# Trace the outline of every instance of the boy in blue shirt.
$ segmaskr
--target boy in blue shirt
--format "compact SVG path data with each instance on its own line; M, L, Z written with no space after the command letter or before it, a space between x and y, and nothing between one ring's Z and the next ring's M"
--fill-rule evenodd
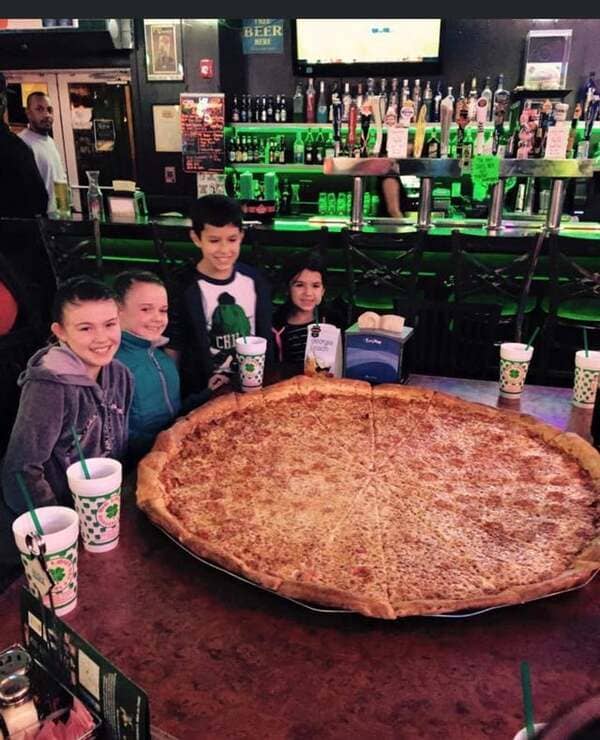
M174 362L163 350L169 340L163 335L168 323L168 302L166 289L158 276L151 272L134 270L121 273L115 278L114 285L119 307L119 315L122 332L121 343L116 358L129 368L135 379L135 389L129 419L129 450L135 457L145 454L151 447L158 432L170 425L181 409L179 373Z
M171 342L167 351L179 362L183 394L200 392L207 387L214 390L235 380L237 365L235 355L235 340L242 335L263 336L269 342L268 357L270 353L271 331L271 305L269 288L263 277L253 268L238 261L243 236L242 213L239 204L234 199L221 195L208 195L197 200L191 208L192 228L189 236L201 253L200 260L187 270L170 303L170 322L168 332Z

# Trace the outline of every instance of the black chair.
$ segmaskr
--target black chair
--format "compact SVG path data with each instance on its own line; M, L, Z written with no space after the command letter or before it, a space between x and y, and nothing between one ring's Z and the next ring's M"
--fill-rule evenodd
M426 236L422 231L397 234L355 232L345 228L342 232L342 241L346 259L346 298L349 308L348 322L352 323L358 314L366 310L389 312L393 309L395 299L403 298L414 300L418 295L418 283Z
M471 303L463 304L439 301L395 299L394 312L405 317L407 326L414 326L414 334L406 344L406 361L408 370L415 373L479 379L498 377L498 349L495 342L501 312L500 305Z
M497 304L501 307L500 324L501 338L521 341L522 334L527 331L527 319L536 308L537 298L531 294L531 285L545 237L543 232L533 237L519 237L517 242L511 244L508 237L493 237L472 235L452 230L452 273L446 281L453 292L449 300L459 303ZM517 256L502 264L494 265L492 255L500 253L509 245L518 249Z
M588 332L590 348L600 349L600 245L596 240L554 235L549 238L549 277L547 293L541 304L544 315L541 346L541 362L540 373L543 382L551 377L569 382L573 374L573 353L584 347L583 328Z
M41 239L52 268L57 285L71 277L78 275L87 275L102 279L104 271L101 238L101 227L99 221L62 221L43 218L38 218L38 225Z
M282 303L286 298L288 286L284 283L288 265L303 252L318 252L330 271L329 231L325 225L317 231L300 233L298 238L281 249L276 246L277 232L258 227L251 227L246 230L244 244L248 246L248 250L242 255L242 259L262 273L270 283L273 303L278 304Z
M152 239L158 264L157 271L167 286L171 287L177 284L180 273L189 269L190 265L197 263L200 257L200 253L192 243L189 237L189 228L175 229L171 226L162 226L154 220L151 224Z

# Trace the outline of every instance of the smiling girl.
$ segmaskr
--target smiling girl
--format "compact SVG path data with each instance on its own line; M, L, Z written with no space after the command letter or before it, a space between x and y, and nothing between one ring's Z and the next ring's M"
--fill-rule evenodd
M276 311L273 321L273 331L279 361L293 371L303 372L308 326L317 319L321 322L327 322L339 325L339 321L329 309L324 309L322 304L325 294L327 274L320 255L315 252L310 252L295 259L287 271L286 284L288 293L285 303Z
M122 333L121 345L116 357L131 370L135 380L135 389L129 422L130 450L136 456L143 454L150 448L157 433L169 425L181 409L179 374L175 363L165 352L163 348L170 341L162 335L168 324L168 305L167 292L160 278L153 273L145 271L130 271L119 274L115 279L114 286L117 296Z
M78 457L73 434L75 430L85 458L106 457L122 459L126 451L129 409L133 390L133 381L128 369L114 359L121 339L117 304L113 292L102 283L87 277L75 277L59 286L54 299L51 330L60 343L45 347L32 356L18 381L22 391L18 413L11 435L2 471L2 486L5 503L14 515L28 509L17 482L16 473L22 473L35 506L58 505L72 506L72 497L68 489L65 471Z

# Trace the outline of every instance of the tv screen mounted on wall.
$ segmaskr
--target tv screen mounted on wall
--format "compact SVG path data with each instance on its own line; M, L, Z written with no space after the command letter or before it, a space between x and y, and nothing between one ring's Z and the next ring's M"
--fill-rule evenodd
M292 21L292 47L296 74L327 76L356 76L360 75L428 73L435 74L440 71L442 28L442 19L297 19Z

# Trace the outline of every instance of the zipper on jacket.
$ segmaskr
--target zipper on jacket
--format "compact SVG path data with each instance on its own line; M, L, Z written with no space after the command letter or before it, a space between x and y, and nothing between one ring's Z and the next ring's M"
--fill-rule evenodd
M157 369L161 383L165 400L171 415L173 418L175 416L175 412L171 402L168 394L168 390L166 380L164 372L160 364L156 358L154 353L154 349L150 348L148 352L153 362Z

